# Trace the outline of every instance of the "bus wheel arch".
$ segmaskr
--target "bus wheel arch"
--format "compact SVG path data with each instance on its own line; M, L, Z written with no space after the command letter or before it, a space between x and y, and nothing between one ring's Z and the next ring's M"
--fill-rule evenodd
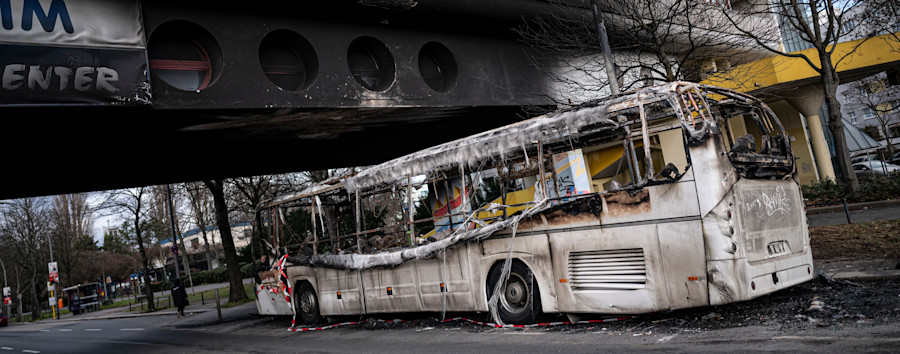
M500 318L504 323L517 324L526 324L535 323L542 313L539 281L531 269L522 261L518 259L512 259L509 277L506 284L501 290L497 305ZM497 283L500 279L505 260L499 260L492 265L486 279L486 293L489 303Z
M303 324L310 325L320 322L321 317L319 309L319 304L316 292L310 282L306 280L302 280L295 283L293 290L294 300L294 308L297 316Z

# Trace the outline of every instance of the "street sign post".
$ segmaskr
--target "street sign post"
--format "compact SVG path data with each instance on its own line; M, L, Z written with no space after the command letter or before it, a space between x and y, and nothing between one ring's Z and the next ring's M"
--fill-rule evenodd
M177 254L178 253L178 249L177 245L173 245L171 248L171 252L174 254Z

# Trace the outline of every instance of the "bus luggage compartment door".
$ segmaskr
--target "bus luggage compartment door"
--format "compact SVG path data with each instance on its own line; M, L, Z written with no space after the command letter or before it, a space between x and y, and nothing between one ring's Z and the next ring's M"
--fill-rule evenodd
M551 246L555 255L553 261L554 273L558 276L557 289L560 313L629 314L656 312L669 308L668 294L663 274L663 264L660 259L657 225L647 225L601 228L551 234Z

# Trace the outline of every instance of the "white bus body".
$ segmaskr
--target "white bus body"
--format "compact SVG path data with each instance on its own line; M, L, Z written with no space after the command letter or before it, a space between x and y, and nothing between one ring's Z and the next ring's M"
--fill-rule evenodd
M499 283L495 320L507 323L532 323L541 313L590 314L637 314L744 301L812 279L813 273L806 218L787 134L764 103L737 92L678 81L532 119L425 150L370 168L353 176L320 184L296 195L271 202L263 213L274 253L287 256L281 267L268 273L256 291L279 295L257 296L260 314L293 315L306 324L316 322L323 316L449 311L458 312L491 311L491 296ZM445 194L448 215L449 230L418 236L410 219L415 190L428 186L431 204L453 188L453 172L461 191L458 202ZM323 198L333 201L337 210L351 211L357 228L346 237L324 227ZM367 213L393 199L372 199L376 193L389 193L408 208L376 220L397 220L368 233L365 228ZM504 186L519 183L492 204L474 205L473 198L490 168ZM289 245L284 210L300 208L311 215L312 228L294 238L296 245ZM573 181L587 172L590 187ZM562 192L579 190L578 183L591 190L567 195ZM425 175L425 181L414 181L416 175ZM532 197L524 202L519 197L530 193ZM340 243L353 245L336 251ZM509 270L501 267L510 258Z

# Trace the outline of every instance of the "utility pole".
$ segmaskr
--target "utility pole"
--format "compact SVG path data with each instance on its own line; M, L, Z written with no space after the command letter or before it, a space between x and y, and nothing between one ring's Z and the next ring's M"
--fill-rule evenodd
M620 89L618 83L618 77L616 73L615 65L612 57L611 50L608 39L605 24L600 13L598 5L599 0L591 0L592 8L599 39L604 57L605 67L612 96L620 94Z
M3 269L4 283L4 290L3 295L4 301L6 305L6 314L8 319L11 318L10 306L11 300L11 292L7 293L8 286L6 273L5 266L2 261L1 259L0 261L0 265ZM10 301L6 301L6 297L10 297Z
M53 318L59 320L58 311L60 310L57 305L57 301L53 301L50 305L52 310ZM48 281L50 295L51 299L55 299L57 291L56 291L56 284ZM54 263L53 255L52 242L52 235L48 235L48 239L50 255L50 264Z
M173 207L170 185L166 183L166 190L168 207L169 215L170 226L172 231L173 250L177 250L178 245L177 240L177 232L175 226ZM180 279L180 266L177 252L173 252L174 254L175 266L175 279Z

